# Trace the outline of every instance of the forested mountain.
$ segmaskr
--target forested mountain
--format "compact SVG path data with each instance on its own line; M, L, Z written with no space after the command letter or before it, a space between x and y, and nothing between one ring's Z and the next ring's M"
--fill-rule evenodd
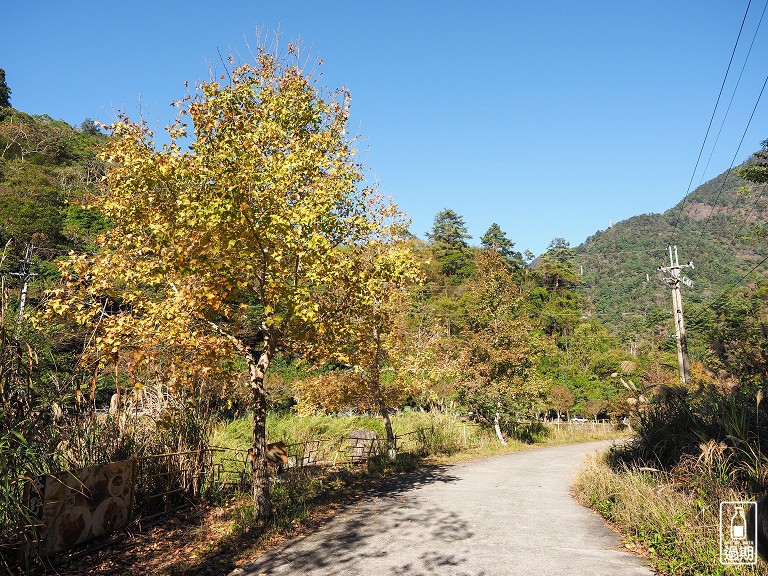
M86 120L79 129L45 115L32 116L12 108L0 108L0 241L12 254L21 255L29 242L37 248L36 258L47 262L63 251L85 248L94 234L102 230L106 224L97 214L81 208L76 200L81 199L93 183L101 177L103 170L95 155L107 138L92 121ZM15 258L11 258L6 264L16 266Z
M69 327L46 326L45 334L31 329L27 322L17 326L23 291L27 312L38 307L45 289L50 288L60 275L54 261L71 250L82 251L92 250L93 237L108 226L107 221L97 213L80 206L104 170L96 154L108 137L89 119L77 128L46 115L30 115L7 106L0 108L0 276L4 289L0 298L0 396L6 397L11 386L11 376L20 364L20 351L28 345L35 350L37 376L47 384L63 382L60 374L69 372L82 348L82 333ZM56 385L37 386L37 393L48 401L54 398L61 403L63 395ZM3 103L3 91L0 89L0 107Z
M651 328L663 324L671 305L670 289L663 284L659 266L670 266L668 248L670 244L677 246L680 264L693 261L694 267L683 272L694 284L683 288L684 305L692 311L706 307L724 291L736 283L768 254L768 245L760 234L752 233L755 226L768 220L768 199L761 194L765 186L757 186L736 176L738 169L734 168L695 189L687 198L663 213L639 215L618 223L590 237L576 249L576 262L582 275L582 287L586 310L628 341ZM755 156L741 166L755 162Z

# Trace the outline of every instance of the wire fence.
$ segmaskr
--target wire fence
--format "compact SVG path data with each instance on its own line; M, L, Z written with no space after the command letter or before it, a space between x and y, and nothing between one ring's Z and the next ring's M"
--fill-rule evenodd
M344 440L323 437L284 445L286 461L277 466L272 466L273 477L284 478L295 472L311 467L328 467L364 464L385 451L385 440L379 439L373 431L357 431ZM211 485L215 490L224 491L234 489L244 491L250 486L252 471L249 451L213 446L211 448L213 472Z
M60 472L26 480L26 501L29 512L19 524L16 541L9 546L18 552L17 562L25 566L32 557L50 557L76 548L84 553L103 546L104 537L131 526L139 529L155 522L163 516L194 505L203 498L250 491L253 473L253 462L250 450L214 446L204 449L144 456L98 466ZM387 441L369 430L356 430L343 439L322 437L288 444L280 443L267 445L281 457L273 459L270 468L271 482L289 482L308 473L335 467L364 465L387 451ZM422 428L395 437L399 451L417 453L421 451L446 453L484 443L488 440L474 432L483 428L473 422L455 422L456 430L435 426ZM610 421L574 420L560 423L550 422L551 427L575 430L606 430L614 425Z
M102 538L133 524L140 528L163 516L194 505L202 496L250 490L253 469L250 451L211 446L206 449L151 455L26 479L25 498L29 512L19 524L16 538L10 547L17 551L17 562L26 566L33 557L52 557L59 553L77 548L86 551L99 546ZM279 464L270 466L272 478L282 481L299 471L313 468L363 464L384 451L381 441L374 432L361 429L344 440L318 438L279 446L285 457Z

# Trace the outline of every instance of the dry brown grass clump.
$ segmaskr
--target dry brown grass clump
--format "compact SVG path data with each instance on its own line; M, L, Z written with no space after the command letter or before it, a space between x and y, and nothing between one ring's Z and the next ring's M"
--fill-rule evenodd
M673 472L664 472L648 467L622 467L617 470L610 466L605 456L591 458L581 469L573 489L575 497L582 503L597 510L623 534L627 548L643 551L649 556L655 568L665 575L693 576L702 574L715 575L768 576L768 563L760 562L755 568L746 566L728 567L719 564L719 501L750 500L749 496L731 489L720 475L722 468L716 463L728 457L719 443L703 443L700 457L683 461Z

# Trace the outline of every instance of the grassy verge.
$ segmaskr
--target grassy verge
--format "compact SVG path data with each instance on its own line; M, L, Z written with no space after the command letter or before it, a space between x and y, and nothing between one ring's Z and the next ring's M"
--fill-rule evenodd
M765 415L764 390L753 383L740 387L710 386L688 390L680 388L660 389L654 398L635 414L636 436L629 442L612 450L604 460L597 459L583 469L574 490L576 495L583 503L591 506L612 522L625 536L628 545L645 550L658 570L663 574L678 575L710 574L717 575L768 575L768 563L760 562L756 567L720 565L720 503L728 501L754 501L768 492L768 420Z
M503 454L540 446L619 437L615 431L592 430L592 426L555 426L538 429L537 442L531 445L511 438L507 446L501 446L492 432L445 412L414 412L393 415L393 424L400 439L398 460L392 463L374 460L367 465L304 468L296 470L271 484L273 515L266 530L255 532L252 528L252 502L249 494L212 495L215 506L201 506L193 516L170 518L146 533L138 534L126 543L126 551L109 549L68 566L58 566L59 575L66 576L83 573L105 573L119 565L124 574L156 574L162 576L197 575L228 573L288 539L311 532L341 509L354 502L384 479L428 467L439 468L449 463ZM267 426L269 442L281 440L291 443L322 437L341 443L354 430L361 428L374 430L381 436L385 435L380 419L365 417L343 417L317 416L303 418L293 415L270 415ZM218 426L212 444L245 451L251 443L252 422L248 417ZM158 549L169 550L166 554L152 553Z
M607 457L594 457L581 469L574 487L574 494L580 502L593 508L615 525L624 537L626 547L647 555L655 568L662 574L679 576L710 575L768 576L768 564L761 562L755 567L741 566L731 567L719 565L719 500L749 500L748 495L720 486L716 499L711 498L709 491L678 480L674 475L632 468L615 469L610 466Z
M227 512L214 530L206 528L199 540L207 542L204 551L197 551L172 568L160 573L169 575L202 573L210 564L240 566L287 539L309 532L333 515L337 510L354 501L385 477L407 473L426 466L440 467L452 463L545 446L627 437L625 433L590 425L547 426L541 429L532 444L510 438L507 446L502 446L493 432L465 421L455 415L437 412L411 412L393 415L393 425L399 437L400 454L396 462L373 461L367 466L306 469L272 486L273 517L267 530L257 535L251 532L252 507L249 495L236 496L227 506ZM378 418L319 416L301 418L293 415L271 416L267 425L269 441L283 440L288 443L323 437L341 442L351 431L361 428L373 429L383 437L383 428ZM240 449L250 445L251 421L245 418L221 427L214 438L214 443Z
M561 425L536 423L525 428L521 426L521 434L528 442L511 437L506 448L501 445L492 430L467 421L454 414L435 411L430 412L413 411L394 414L392 418L393 427L398 438L398 451L439 460L452 457L480 457L516 451L537 445L555 445L600 440L626 438L626 434L615 429L590 423ZM267 422L267 442L282 440L289 444L320 438L324 438L333 443L342 444L352 431L362 428L375 431L381 438L385 436L382 419L369 416L334 416L320 415L308 417L301 417L291 414L269 414ZM252 418L244 417L231 422L220 425L214 433L211 443L216 446L246 451L252 442Z

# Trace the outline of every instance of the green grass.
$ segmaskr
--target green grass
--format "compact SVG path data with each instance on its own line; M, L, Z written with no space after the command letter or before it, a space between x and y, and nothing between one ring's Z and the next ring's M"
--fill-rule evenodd
M438 462L446 463L518 451L537 445L556 445L597 440L625 438L626 434L609 427L595 426L589 423L584 425L561 425L536 423L521 426L521 435L534 441L528 443L512 438L507 438L508 446L502 446L493 431L450 412L413 410L393 414L391 418L394 431L398 439L398 451ZM341 449L352 431L360 429L374 430L381 439L385 436L382 418L361 415L355 416L319 415L304 417L289 413L267 415L267 442L285 441L288 445L318 439L325 439L328 445ZM228 423L222 423L214 430L211 445L246 452L252 441L252 417L244 417Z
M352 431L363 428L376 431L379 436L384 436L384 428L381 419L369 416L356 416L344 417L320 415L303 417L292 414L268 414L266 429L267 443L282 441L289 444L318 439L327 439L340 442L347 438ZM211 440L212 445L231 449L246 450L252 445L253 429L253 420L251 416L246 416L228 423L224 423L216 428Z
M712 575L717 576L767 576L768 572L767 564L760 561L756 567L744 566L728 567L719 564L719 500L750 500L749 495L728 489L721 490L715 500L702 490L689 491L690 485L682 484L672 474L646 471L635 468L613 469L604 457L592 457L580 471L573 489L575 497L582 503L593 508L619 528L623 535L628 548L636 548L646 553L655 569L665 575L684 576Z

